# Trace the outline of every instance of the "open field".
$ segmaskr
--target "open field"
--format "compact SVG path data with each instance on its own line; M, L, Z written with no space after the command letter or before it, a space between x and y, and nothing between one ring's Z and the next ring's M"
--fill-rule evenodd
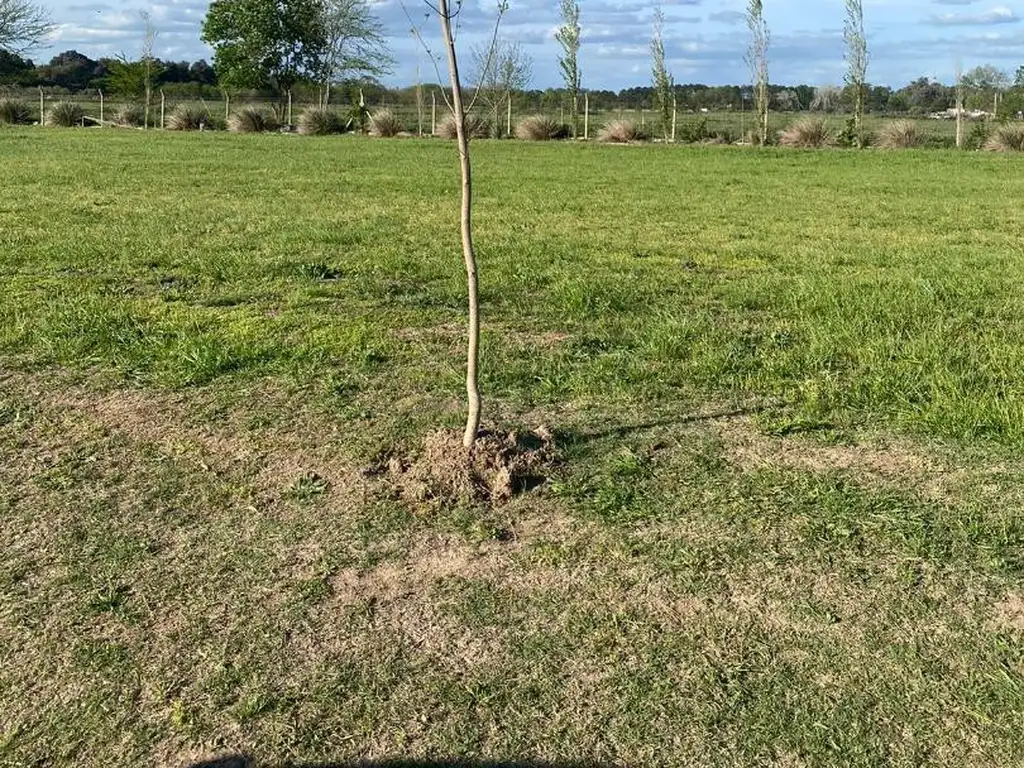
M458 244L456 150L448 142L27 129L0 130L0 528L0 766L182 765L215 754L243 752L270 766L406 757L606 762L618 765L999 766L1024 762L1024 517L1024 208L1024 159L945 151L841 152L480 142L474 145L484 321L483 384L489 422L554 429L560 461L546 483L504 505L445 508L409 501L369 468L386 456L413 453L433 428L461 423L464 278Z

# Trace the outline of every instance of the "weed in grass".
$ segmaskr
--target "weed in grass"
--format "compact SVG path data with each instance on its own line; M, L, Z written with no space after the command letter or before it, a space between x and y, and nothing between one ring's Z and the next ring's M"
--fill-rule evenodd
M294 481L285 493L285 498L300 502L309 502L328 493L330 489L330 482L315 472L308 472Z
M341 270L331 266L324 262L306 262L299 264L296 268L297 274L308 279L318 281L331 281L339 279L342 275Z
M124 584L106 583L99 588L90 604L90 608L97 613L116 612L124 606L131 593L130 587Z

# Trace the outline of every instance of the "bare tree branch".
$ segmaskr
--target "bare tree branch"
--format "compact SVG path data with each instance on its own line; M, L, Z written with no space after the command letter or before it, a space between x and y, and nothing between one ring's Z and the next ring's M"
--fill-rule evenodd
M25 52L41 45L47 36L51 34L55 28L46 9L31 0L0 0L0 50L16 54Z

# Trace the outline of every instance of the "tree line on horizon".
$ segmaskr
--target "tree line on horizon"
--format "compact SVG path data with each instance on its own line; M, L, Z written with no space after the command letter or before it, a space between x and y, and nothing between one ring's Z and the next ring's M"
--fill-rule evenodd
M343 102L361 98L369 104L412 105L443 86L430 82L396 88L383 85L379 78L390 73L393 60L382 29L368 0L213 0L203 27L203 39L215 49L214 61L165 61L144 52L138 60L122 56L93 59L75 50L64 51L37 65L0 34L0 86L46 89L56 93L76 93L99 89L132 101L157 88L177 99L216 99L228 94L274 98L294 89L300 101L325 101L332 92ZM846 41L850 72L843 86L782 85L769 83L767 65L770 38L760 0L749 0L748 23L752 38L746 61L751 69L751 85L676 84L669 73L662 29L665 19L659 8L653 10L652 82L618 90L584 88L578 57L580 46L580 8L576 0L559 0L563 24L554 40L563 50L559 62L564 84L561 88L531 89L532 59L517 42L496 36L492 49L473 49L469 86L511 99L516 111L529 109L550 113L561 112L574 122L584 93L592 111L651 109L667 120L670 110L825 112L892 114L924 114L943 111L957 104L970 108L998 107L1001 114L1024 112L1024 65L1012 76L989 64L964 73L958 87L923 77L897 88L866 82L867 48L860 0L847 0ZM42 9L31 0L0 0L35 16L37 37L42 27ZM485 99L496 111L497 98ZM148 34L158 35L147 21Z
M54 56L43 64L0 50L0 86L47 89L58 92L77 93L110 87L112 73L120 61L112 57L91 58L72 49ZM866 86L865 112L879 114L927 114L953 107L957 88L923 76L898 89L887 86ZM155 85L178 98L221 98L222 92L214 67L203 58L192 62L155 60L160 73ZM817 111L829 113L846 111L850 102L848 87L769 84L771 107L784 112ZM739 111L753 109L753 94L750 85L706 85L698 82L672 85L679 110ZM978 95L969 104L980 108L992 102L987 93L998 87L1003 93L1002 107L1013 114L1024 107L1024 66L1018 70L1015 78L1000 81L986 65L974 74L965 73L970 89ZM591 110L656 109L655 86L645 85L618 89L587 89ZM416 86L388 87L373 77L360 77L338 85L344 95L361 89L368 104L414 105ZM556 111L565 105L567 93L564 88L522 89L513 93L514 103L532 105L545 111ZM273 88L248 90L249 94L271 98L277 95ZM436 83L423 83L418 87L429 92L443 87ZM298 87L316 88L304 81Z

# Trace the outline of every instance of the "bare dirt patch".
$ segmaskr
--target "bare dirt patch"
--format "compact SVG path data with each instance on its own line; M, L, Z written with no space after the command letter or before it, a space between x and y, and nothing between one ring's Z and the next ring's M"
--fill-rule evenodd
M1018 593L1010 593L1001 601L995 605L993 617L991 624L995 629L1010 629L1024 634L1024 596Z
M542 483L555 458L552 434L544 427L526 433L485 431L471 448L463 447L461 434L453 430L440 430L427 435L418 454L411 457L390 457L378 467L372 468L368 474L385 474L401 497L414 501L447 505L482 502L496 505L508 501L516 494Z

